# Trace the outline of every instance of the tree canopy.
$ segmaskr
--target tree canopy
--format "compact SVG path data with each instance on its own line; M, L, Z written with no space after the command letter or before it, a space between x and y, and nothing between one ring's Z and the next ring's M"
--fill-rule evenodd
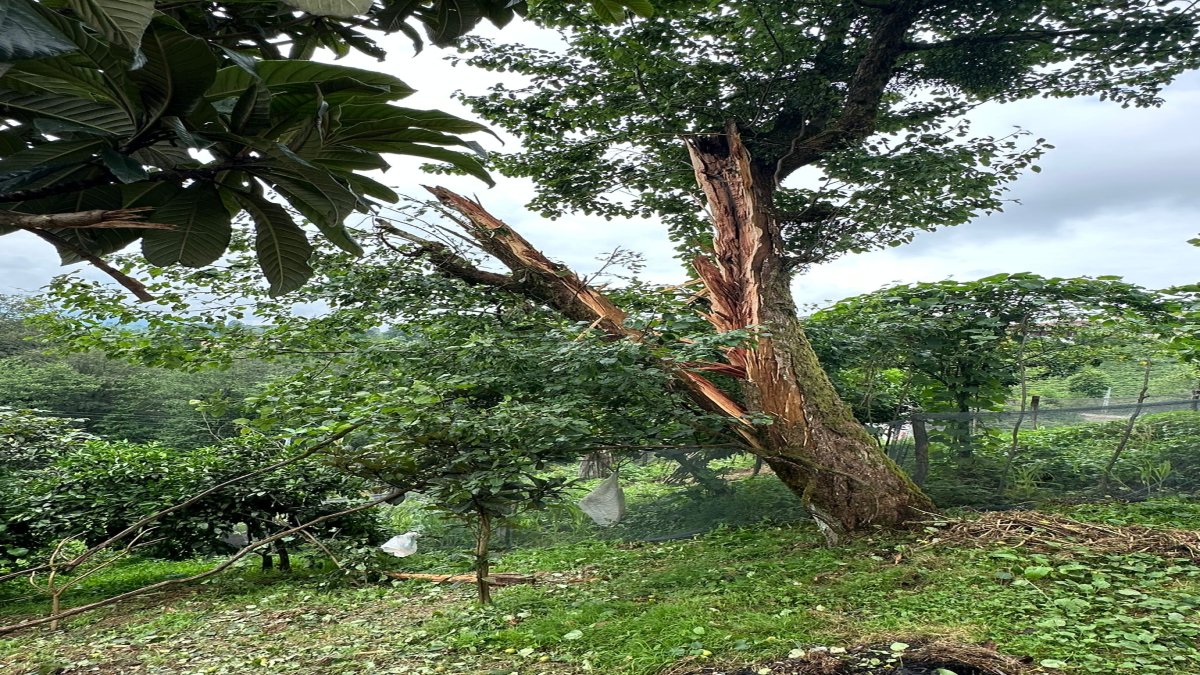
M27 229L57 247L65 262L91 261L145 298L141 286L100 258L139 240L146 259L156 265L205 266L225 253L239 215L253 223L258 262L276 295L298 288L311 276L309 236L277 196L335 245L354 254L362 250L344 228L346 217L398 199L393 190L366 174L389 167L385 154L412 156L447 165L491 184L480 146L462 135L486 131L483 125L439 111L407 108L396 103L414 91L395 75L311 60L320 48L341 56L355 50L383 59L375 35L400 31L421 47L420 26L434 45L446 46L486 19L500 27L525 10L524 3L505 0L320 0L193 2L142 0L13 0L0 9L0 234ZM596 11L610 19L630 9L650 13L646 0L595 0Z
M794 268L853 252L902 243L920 231L964 223L977 214L1002 209L1004 186L1025 170L1039 171L1034 161L1048 145L1018 133L1002 138L972 135L966 115L979 104L1037 97L1099 96L1122 105L1156 106L1160 89L1176 75L1200 63L1197 15L1192 5L1141 0L1135 2L875 0L809 2L676 0L662 2L656 15L605 27L557 2L540 3L531 17L560 31L569 46L562 53L468 39L474 50L465 60L475 66L528 76L529 85L495 84L489 93L465 98L483 117L523 138L524 150L496 158L500 172L534 178L539 191L532 207L556 217L578 210L609 215L654 215L666 218L677 240L691 253L710 237L699 213L704 201L679 136L723 133L729 120L736 123L763 183L781 187L773 194L789 264Z

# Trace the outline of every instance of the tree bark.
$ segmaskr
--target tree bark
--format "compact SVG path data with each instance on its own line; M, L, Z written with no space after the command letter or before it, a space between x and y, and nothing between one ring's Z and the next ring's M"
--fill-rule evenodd
M834 390L802 328L791 292L791 275L786 266L780 225L773 211L774 175L753 163L734 124L729 123L724 134L697 136L687 141L697 180L705 193L714 227L713 256L700 256L692 263L707 287L712 309L707 319L721 332L748 329L757 332L752 346L732 349L726 355L731 364L744 371L743 388L747 410L768 414L773 422L762 430L760 454L782 480L799 495L831 544L850 532L874 525L895 526L923 511L933 510L933 505L873 441Z
M914 456L915 466L913 478L916 485L923 487L928 477L930 468L929 457L929 439L925 419L916 416L912 421L912 430L914 442Z
M490 515L481 508L478 512L475 557L475 577L479 604L487 606L492 602L488 577L490 571L489 558L489 547L492 531Z

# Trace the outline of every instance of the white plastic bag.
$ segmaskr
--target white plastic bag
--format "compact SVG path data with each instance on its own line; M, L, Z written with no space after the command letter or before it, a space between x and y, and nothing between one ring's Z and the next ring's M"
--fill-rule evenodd
M383 551L397 557L406 557L415 554L418 548L417 543L417 538L421 535L417 532L412 531L392 537L380 547Z
M586 514L598 525L607 527L617 524L625 516L626 505L624 492L619 483L618 473L614 472L591 492L582 499L579 504L580 509Z

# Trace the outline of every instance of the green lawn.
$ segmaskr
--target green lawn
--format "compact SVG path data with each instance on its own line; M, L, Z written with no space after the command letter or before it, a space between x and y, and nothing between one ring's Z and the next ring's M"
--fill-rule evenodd
M993 640L1003 652L1030 657L1048 673L1200 673L1200 566L1147 554L1105 554L1069 549L1037 554L1005 547L957 548L929 544L938 530L864 538L836 551L822 547L812 527L800 524L722 527L694 539L654 543L592 540L518 549L501 555L497 571L540 572L539 584L498 589L494 608L475 607L472 588L411 582L355 587L328 583L327 577L302 571L289 578L242 569L194 589L150 597L70 621L66 631L35 630L0 640L0 673L230 673L253 672L346 673L629 673L684 672L707 664L765 662L818 647L849 648L865 643L914 643L934 635L970 643ZM1082 518L1179 526L1200 523L1200 504L1174 501L1127 506L1081 507L1072 510ZM202 563L141 562L115 569L83 585L71 601L80 602L166 576L195 571ZM397 569L451 569L450 556L433 551L397 563ZM11 584L2 613L6 619L42 608Z

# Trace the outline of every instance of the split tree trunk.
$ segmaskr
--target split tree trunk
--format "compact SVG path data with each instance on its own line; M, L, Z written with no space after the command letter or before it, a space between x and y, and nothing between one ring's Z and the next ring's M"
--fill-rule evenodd
M933 510L932 503L883 452L837 394L820 364L801 326L791 292L791 275L786 266L780 225L772 208L775 177L753 163L732 122L724 133L694 137L687 143L698 182L705 192L714 226L713 256L696 258L694 265L708 290L711 307L710 322L720 331L762 328L751 347L729 350L729 363L744 371L743 388L747 410L766 413L774 421L763 430L760 454L789 488L796 492L830 541L870 525L896 526L921 511Z
M738 403L693 369L666 363L701 409L729 416L750 452L763 459L804 504L830 543L837 543L846 534L873 526L894 527L935 507L919 488L888 458L836 394L801 327L791 293L778 222L772 209L773 175L754 166L732 123L724 134L696 137L688 142L697 179L707 195L715 229L713 257L698 258L694 264L706 286L712 309L709 319L719 331L764 328L752 345L727 351L728 364L708 367L741 379L745 405ZM459 223L482 247L514 272L501 283L449 252L444 246L412 237L444 272L476 284L498 285L548 304L569 318L585 322L616 337L638 340L643 335L624 325L625 312L567 268L548 259L521 236L476 203L441 187L429 189L441 202L466 218ZM774 421L762 428L748 424L749 413L764 413Z

